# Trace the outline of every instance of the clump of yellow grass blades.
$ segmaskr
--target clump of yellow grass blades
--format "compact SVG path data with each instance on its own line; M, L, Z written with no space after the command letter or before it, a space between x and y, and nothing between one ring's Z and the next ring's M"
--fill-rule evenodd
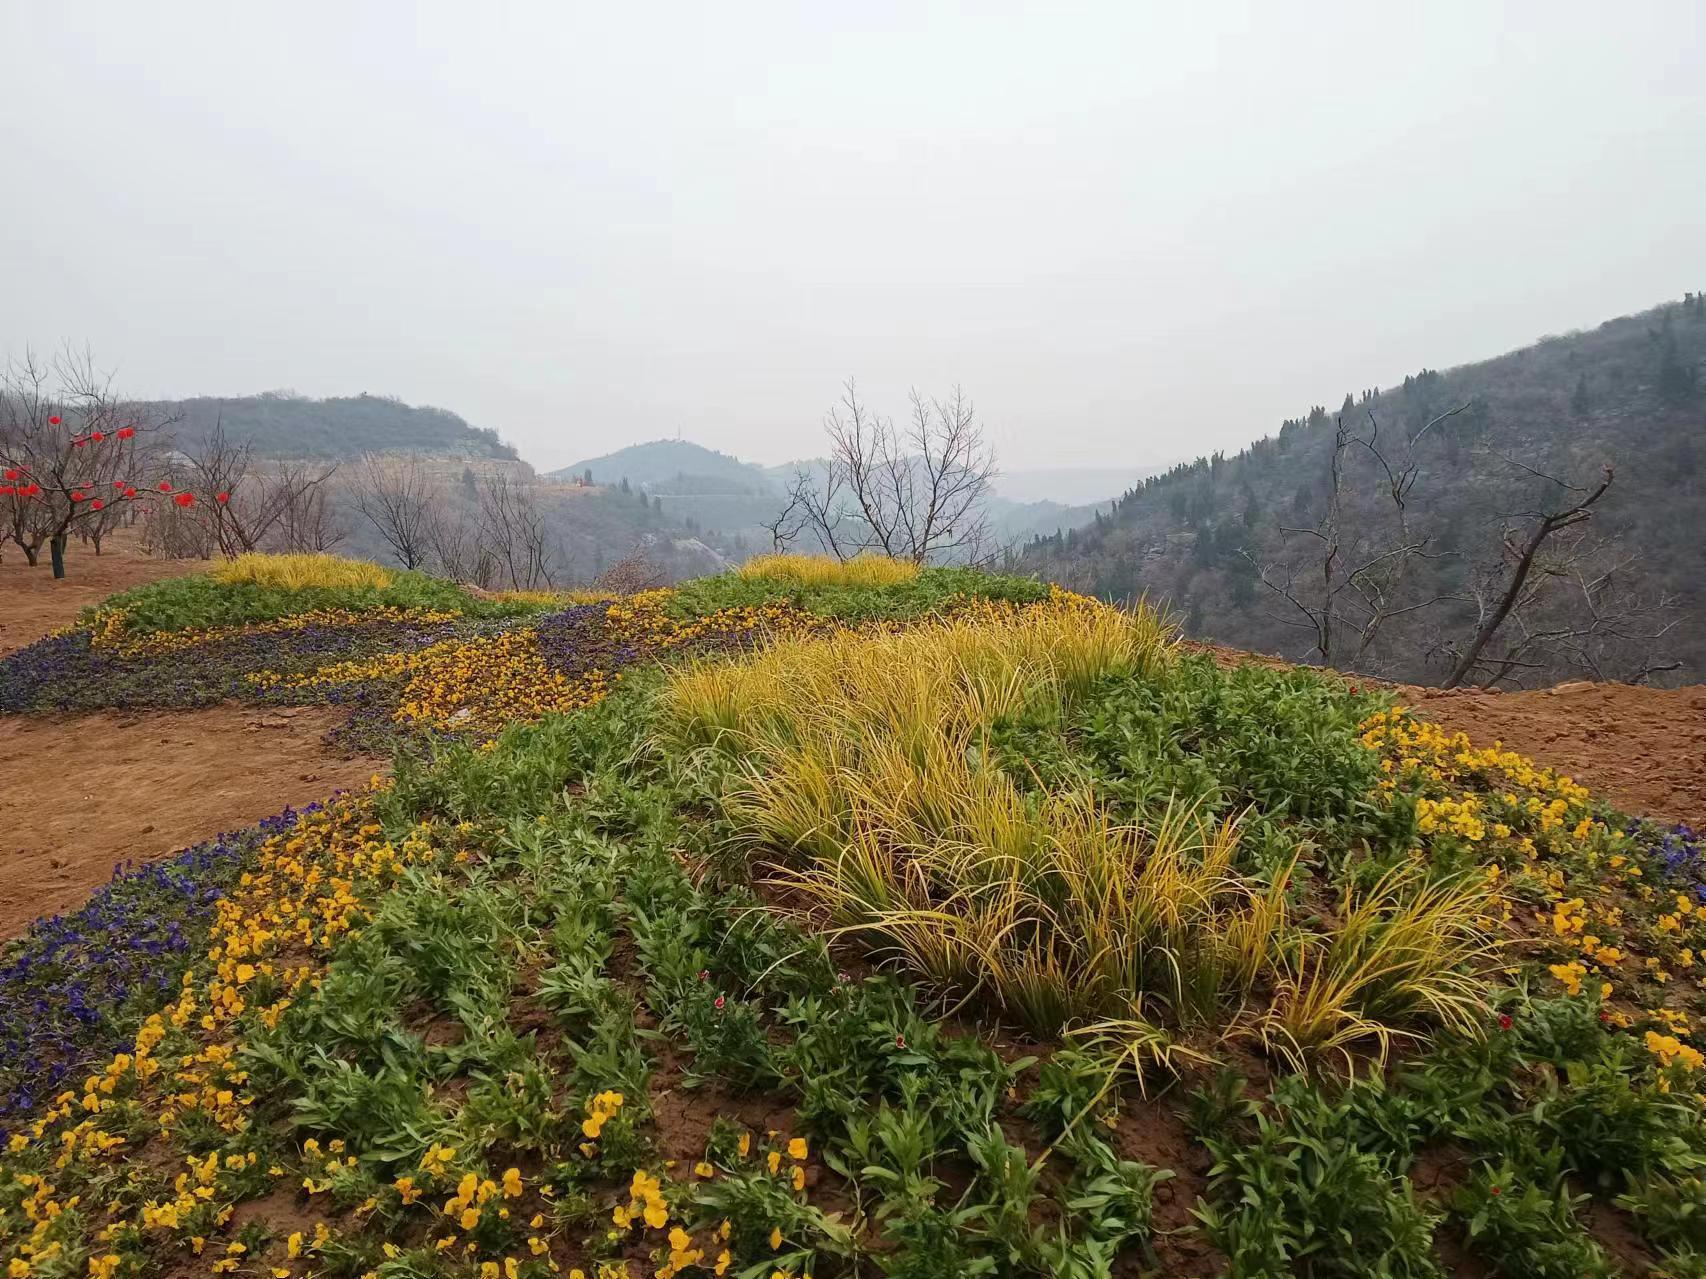
M825 555L768 554L756 556L744 563L738 571L742 578L781 582L797 586L828 587L880 587L896 585L914 580L920 571L918 564L867 553L845 561Z
M227 584L247 584L295 590L310 588L356 589L361 588L385 589L394 578L390 571L377 564L320 553L280 554L246 553L209 571L214 579Z
M1305 932L1288 911L1291 869L1264 881L1236 870L1237 825L1177 807L1146 828L1118 821L1090 786L1050 791L1021 784L992 758L990 729L1006 716L1058 714L1104 676L1165 679L1174 635L1147 606L1127 612L1059 593L1042 606L957 616L907 630L784 640L742 661L697 664L675 673L666 689L667 720L680 745L726 751L741 760L740 780L724 800L746 837L778 859L771 872L784 898L916 973L947 997L987 999L1038 1033L1078 1030L1149 1047L1150 1059L1165 1059L1170 1036L1158 1029L1252 1037L1304 1067L1326 1054L1350 1063L1353 1049L1380 1054L1422 1020L1467 1025L1480 1010L1478 981L1466 972L1491 946L1475 919L1484 912L1484 877L1429 885L1408 868L1341 906L1333 935Z

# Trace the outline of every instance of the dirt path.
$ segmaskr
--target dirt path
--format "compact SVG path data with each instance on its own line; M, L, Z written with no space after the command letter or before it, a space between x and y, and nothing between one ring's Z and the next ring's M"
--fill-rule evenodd
M114 593L148 582L207 568L203 561L175 561L150 558L140 553L131 534L122 532L105 541L100 557L82 543L74 543L67 551L67 578L54 581L44 548L40 565L30 567L17 547L7 544L0 567L0 654L20 648L53 631L71 623L82 609Z
M0 716L0 941L23 931L34 918L75 907L108 878L118 862L151 860L266 816L362 785L388 762L332 753L321 739L343 714L330 706L282 709L227 705L196 711L105 712L73 717ZM13 549L0 564L0 654L25 645L73 621L80 610L128 587L207 567L203 562L150 560L123 537L98 557L81 545L71 548L67 579L55 582L46 563L31 569Z
M365 784L382 762L360 757L340 758L325 751L321 738L342 716L335 707L259 708L230 705L195 711L99 713L62 720L28 716L0 717L0 939L18 934L36 917L75 907L108 878L119 861L156 859L224 831L239 829L271 814Z

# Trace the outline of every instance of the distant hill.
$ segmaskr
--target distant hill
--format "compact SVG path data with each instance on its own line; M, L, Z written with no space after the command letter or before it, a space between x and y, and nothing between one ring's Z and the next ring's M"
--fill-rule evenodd
M151 410L182 415L174 430L183 439L196 439L220 424L230 441L248 443L263 456L299 459L332 459L356 457L366 453L417 453L469 459L517 460L516 449L502 442L494 430L474 427L457 414L444 409L409 405L393 398L366 394L318 399L277 391L242 397L204 397L150 405Z
M762 468L686 440L660 440L631 446L551 472L553 478L576 478L590 473L592 484L605 485L627 484L661 494L673 491L684 494L767 495L780 491Z
M578 478L590 474L594 485L627 485L655 497L670 517L724 544L751 551L768 549L767 524L773 519L798 468L810 461L764 467L684 440L661 440L629 447L552 472L552 478ZM1087 501L1071 504L1061 500L1013 500L998 483L987 505L991 526L998 538L1008 543L1089 523L1098 508ZM1085 491L1084 475L1063 471L1025 472L1027 489L1045 489L1053 480L1059 492ZM1112 498L1118 478L1126 473L1116 469L1104 476L1103 507Z
M1592 486L1606 463L1615 466L1615 481L1589 522L1570 534L1584 539L1576 557L1543 556L1531 581L1578 605L1554 608L1544 629L1568 632L1592 624L1601 638L1648 627L1626 604L1671 596L1678 622L1658 646L1682 666L1663 675L1669 681L1706 679L1706 630L1694 624L1706 602L1706 298L1690 297L1463 367L1415 373L1397 387L1348 394L1336 412L1319 405L1236 455L1202 458L1137 484L1086 528L1036 539L1018 561L1022 567L1079 589L1114 598L1142 593L1170 600L1194 637L1302 659L1319 658L1304 614L1261 579L1284 584L1287 571L1306 603L1320 573L1320 543L1310 532L1327 515L1336 418L1366 436L1372 415L1389 458L1409 453L1406 442L1440 414L1463 407L1422 436L1413 449L1415 476L1407 513L1413 540L1426 542L1401 585L1402 602L1438 601L1391 619L1377 644L1343 663L1416 681L1439 680L1478 615L1470 598L1513 554L1500 539L1516 512L1554 506L1569 495L1541 474ZM1342 570L1395 543L1395 512L1369 453L1355 446L1347 452ZM1635 674L1634 665L1595 667L1591 654L1537 657L1558 647L1555 636L1537 631L1509 683ZM1598 617L1581 600L1572 564L1586 567L1586 581L1607 606ZM1352 591L1343 596L1346 617L1363 607Z

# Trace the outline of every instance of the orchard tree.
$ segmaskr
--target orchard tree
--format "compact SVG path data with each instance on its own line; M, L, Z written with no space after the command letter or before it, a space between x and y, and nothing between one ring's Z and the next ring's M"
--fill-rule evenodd
M185 504L169 483L163 490L148 484L143 474L153 459L153 437L176 418L152 412L112 394L110 378L98 370L91 355L68 347L45 363L30 352L4 366L0 379L0 534L17 545L34 566L44 543L49 548L54 578L65 577L65 548L72 533L100 536L110 527L112 506L162 496Z

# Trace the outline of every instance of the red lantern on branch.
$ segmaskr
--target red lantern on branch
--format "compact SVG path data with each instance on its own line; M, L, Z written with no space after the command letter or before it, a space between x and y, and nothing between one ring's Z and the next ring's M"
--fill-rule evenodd
M176 495L173 500L180 507L187 508L193 504L194 500L193 494L187 492L183 492Z
M57 426L61 424L61 417L58 415L51 415L48 419L49 424L53 426Z
M129 425L120 428L116 433L117 438L121 440L127 440L131 438L135 435L135 428Z
M230 498L230 493L222 491L216 494L216 500L219 504L224 505L228 503Z
M158 490L162 493L168 493L172 492L172 486L169 481L162 480L158 486Z

